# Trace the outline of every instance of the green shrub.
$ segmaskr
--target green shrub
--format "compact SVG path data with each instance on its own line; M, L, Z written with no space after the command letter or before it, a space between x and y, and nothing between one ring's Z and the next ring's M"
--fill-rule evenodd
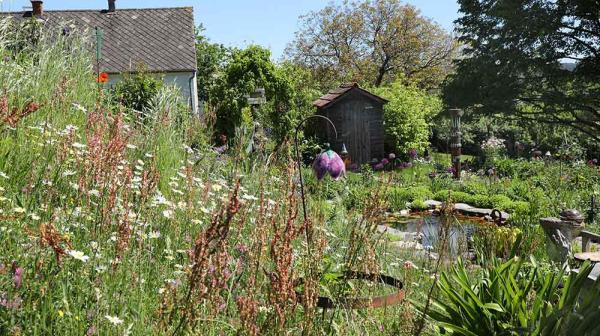
M510 198L506 196L501 194L497 194L490 197L489 196L489 201L492 205L493 208L500 209L505 209L511 206L512 201L513 202Z
M443 202L447 202L449 199L452 192L451 190L447 189L443 189L438 191L434 194L433 199L439 201Z
M473 206L481 208L493 208L493 204L490 197L486 196L488 195L476 194L478 195L471 195L471 196L468 203Z
M138 111L144 111L148 109L152 100L163 86L163 82L158 78L148 73L141 67L136 73L127 75L113 87L114 96L126 107Z
M406 208L406 203L411 203L415 201L420 201L422 202L433 197L433 195L429 188L422 186L417 187L409 187L403 188L395 187L390 189L387 196L391 211L398 211L402 210Z
M474 180L475 179L471 179L467 181L462 185L461 191L471 194L487 194L488 190L486 184L480 181Z
M422 210L427 210L428 208L424 201L417 199L418 200L414 200L410 205L410 209L419 211Z

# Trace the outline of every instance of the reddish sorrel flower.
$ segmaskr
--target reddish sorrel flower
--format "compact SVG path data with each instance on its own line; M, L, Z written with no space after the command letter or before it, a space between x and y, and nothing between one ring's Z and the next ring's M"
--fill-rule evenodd
M17 267L14 272L13 279L13 283L15 288L20 288L22 281L22 277L24 270L23 268L19 267Z
M345 172L345 165L343 161L339 155L335 152L330 149L319 154L316 158L313 164L313 169L318 180L323 179L328 172L334 180L338 180Z
M108 82L109 77L108 73L104 72L103 72L98 75L97 80L98 83L104 84Z

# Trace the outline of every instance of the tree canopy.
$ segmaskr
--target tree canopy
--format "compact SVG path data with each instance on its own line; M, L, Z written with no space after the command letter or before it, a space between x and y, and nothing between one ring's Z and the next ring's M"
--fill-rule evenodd
M423 17L415 7L403 4L398 0L367 0L362 2L344 2L340 5L330 5L317 12L312 12L301 17L301 28L296 34L295 40L286 48L286 56L298 64L302 64L319 74L321 78L326 78L336 82L357 81L378 87L401 78L414 83L423 88L435 88L448 74L456 45L451 36L438 25L427 18ZM333 83L323 83L324 87L334 87Z
M428 147L429 143L430 129L430 123L435 116L442 110L442 102L438 97L427 93L427 92L412 85L404 85L401 80L397 81L387 86L374 89L375 93L385 98L389 101L384 108L384 114L386 137L386 146L389 151L400 151L397 153L407 153L410 149L423 150Z
M455 74L450 77L444 91L445 101L450 105L460 107L473 107L476 111L488 114L501 113L508 118L571 126L600 142L600 1L589 0L459 0L461 16L457 21L457 30L460 35L459 39L464 45L464 57L457 61Z

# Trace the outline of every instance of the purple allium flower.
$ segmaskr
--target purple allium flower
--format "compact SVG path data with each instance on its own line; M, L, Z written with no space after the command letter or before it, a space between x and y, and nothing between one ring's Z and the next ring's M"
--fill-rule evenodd
M13 279L13 283L15 287L16 288L20 288L22 281L22 277L24 270L23 268L19 267L17 267L14 272Z
M374 166L374 170L382 170L384 167L383 163L379 163Z
M418 154L416 149L410 149L408 152L408 154L411 159L415 159L416 158Z
M381 164L386 165L389 163L389 160L385 158L383 160L382 158Z
M328 172L334 180L338 180L345 172L345 165L341 157L337 153L332 150L328 150L319 154L316 158L313 164L313 169L318 180L323 179Z
M412 167L412 163L410 162L406 162L405 167L408 168Z
M455 169L454 166L451 166L447 168L447 172L452 174L455 173Z
M393 153L390 153L388 156L388 157L390 161L395 159L396 157L397 156Z

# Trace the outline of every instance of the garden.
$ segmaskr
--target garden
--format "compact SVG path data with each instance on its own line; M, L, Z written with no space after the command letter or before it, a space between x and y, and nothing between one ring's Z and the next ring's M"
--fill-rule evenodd
M477 57L462 60L455 73L438 78L425 72L413 78L401 73L370 79L357 72L344 73L387 101L383 111L386 135L384 156L351 168L341 148L330 147L309 121L317 119L311 102L348 77L319 79L310 67L292 60L274 64L263 47L230 48L208 41L199 29L196 44L200 65L199 94L206 104L203 116L192 115L178 90L143 70L110 88L104 74L94 73L89 40L82 34L59 35L40 32L32 42L33 22L17 26L4 19L0 24L0 330L0 335L543 335L600 335L600 285L597 281L600 246L600 172L597 122L587 120L575 128L567 122L549 128L535 121L555 100L540 103L522 100L517 107L524 119L502 118L499 105L469 101L461 120L448 114L454 90L464 90L464 67L475 69ZM473 13L493 15L465 0L462 4L464 37ZM587 73L589 99L580 103L597 104L598 74ZM263 105L252 107L247 96L261 86L266 97ZM581 122L587 116L562 112L557 117ZM400 6L397 1L366 2L352 11L377 3ZM495 113L477 111L472 106L495 106ZM300 38L296 53L309 41ZM598 47L598 33L588 38ZM575 79L569 86L585 85ZM540 87L525 87L539 94Z

